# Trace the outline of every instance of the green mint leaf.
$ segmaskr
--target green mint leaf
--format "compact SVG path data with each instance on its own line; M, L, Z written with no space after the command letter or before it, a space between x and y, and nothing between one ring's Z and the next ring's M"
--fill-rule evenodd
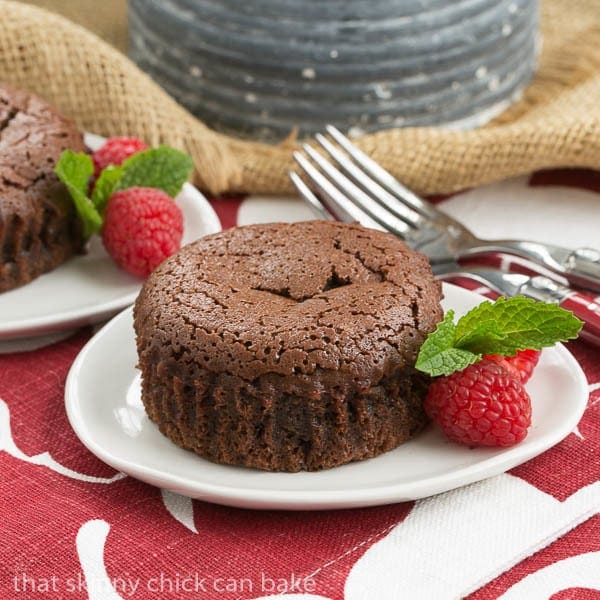
M102 218L92 202L87 196L89 181L94 171L93 161L90 156L84 153L76 153L70 150L64 150L55 168L55 172L60 180L64 183L68 190L82 224L83 235L86 239L100 230L102 223Z
M582 322L569 311L565 310L554 304L548 304L519 296L508 299L500 298L494 302L485 301L462 317L455 326L453 321L454 313L449 311L421 347L416 363L416 368L433 376L448 375L478 361L485 354L497 354L505 356L514 356L518 350L531 349L537 350L553 345L558 342L576 338L582 326Z
M442 321L438 324L434 332L429 335L420 350L415 368L432 376L447 375L455 371L463 369L480 359L482 356L469 351L455 347L456 327L454 323L454 311L449 310Z
M547 304L519 296L508 299L500 298L493 303L486 301L473 309L459 320L456 326L455 346L478 354L498 354L508 356L515 355L518 350L529 349L537 350L553 345L557 342L576 338L582 326L582 322L571 313L554 304Z
M476 325L472 329L463 335L462 332L457 333L456 345L463 348L468 348L473 351L479 353L484 353L484 350L491 342L505 339L506 335L499 331L496 323L492 321L486 321Z
M434 377L438 376L449 375L457 371L461 370L478 361L483 357L479 354L475 354L467 350L452 347L443 350L426 361L422 361L422 364L416 368Z
M193 168L193 163L191 157L175 149L165 146L159 147L140 152L126 159L122 165L122 176L114 187L115 191L137 186L159 188L174 198L179 193L183 185L191 175Z
M98 179L96 180L91 200L98 212L102 215L109 199L123 175L123 170L121 166L109 165L103 169Z

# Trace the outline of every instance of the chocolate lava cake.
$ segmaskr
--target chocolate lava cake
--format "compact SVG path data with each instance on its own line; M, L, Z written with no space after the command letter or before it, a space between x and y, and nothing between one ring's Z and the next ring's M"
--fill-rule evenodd
M53 170L63 150L85 151L82 135L72 123L64 118L51 106L39 98L25 92L15 90L0 84L0 292L26 284L41 274L54 268L82 249L83 240L72 202L66 189L56 176Z
M172 442L214 462L278 471L318 470L376 456L392 449L412 437L427 421L421 406L430 380L413 366L424 339L442 317L440 284L433 278L427 259L391 235L352 224L315 221L290 224L276 223L235 228L197 240L166 260L147 280L134 306L134 323L142 380L142 399L149 417Z

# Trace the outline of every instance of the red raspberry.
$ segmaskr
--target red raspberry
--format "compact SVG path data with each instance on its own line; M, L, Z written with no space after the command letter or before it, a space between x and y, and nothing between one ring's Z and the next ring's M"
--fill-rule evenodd
M487 355L483 357L496 361L514 375L519 377L522 383L526 383L530 378L540 358L541 351L528 349L526 350L518 351L514 357L510 357L497 355Z
M120 267L139 277L145 277L151 272L166 258L175 252L180 246L183 230L183 216L180 209L171 197L161 190L153 188L132 187L115 193L110 198L105 211L102 237L105 248Z
M145 143L137 138L129 137L114 137L107 140L102 147L95 151L92 155L95 168L94 177L97 179L103 169L109 165L120 165L128 157L141 151L148 149Z
M439 425L449 439L470 446L511 446L523 440L531 423L531 407L530 398L520 381L496 362L485 358L480 361L448 376L437 378L431 385L424 404L425 411L430 418Z

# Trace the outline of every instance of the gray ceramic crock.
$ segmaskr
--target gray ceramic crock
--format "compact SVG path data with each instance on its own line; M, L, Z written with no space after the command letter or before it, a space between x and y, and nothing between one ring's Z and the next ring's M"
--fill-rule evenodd
M538 0L129 0L131 57L177 99L211 127L246 137L276 140L286 136L297 125L302 135L312 135L329 122L352 134L392 127L439 125L468 128L482 124L506 108L522 90L534 73L538 44Z

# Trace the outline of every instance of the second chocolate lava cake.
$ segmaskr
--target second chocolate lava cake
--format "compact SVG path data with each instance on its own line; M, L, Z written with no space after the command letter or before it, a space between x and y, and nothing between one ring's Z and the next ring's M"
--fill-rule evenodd
M15 90L0 84L0 292L17 287L56 267L82 249L84 243L79 222L67 190L53 172L63 150L70 149L76 152L86 151L82 136L72 122L63 117L45 101L26 92Z

